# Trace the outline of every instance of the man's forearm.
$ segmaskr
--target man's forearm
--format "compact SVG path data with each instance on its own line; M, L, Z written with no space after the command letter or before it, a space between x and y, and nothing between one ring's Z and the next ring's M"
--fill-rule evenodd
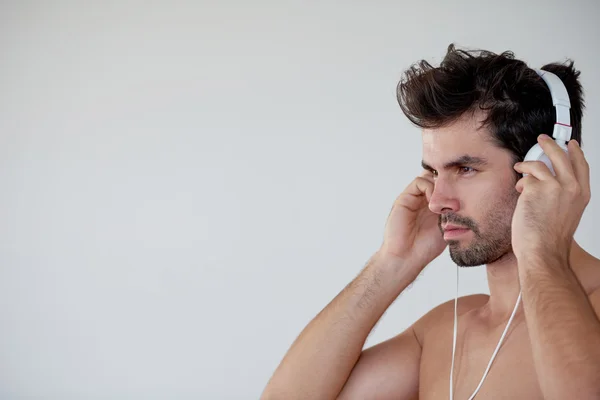
M519 260L519 271L525 315L529 332L535 367L542 391L545 399L563 399L567 398L588 399L600 399L600 323L585 293L567 262L547 257L532 257L525 260Z
M337 295L308 325L294 342L270 380L261 399L334 399L339 394L359 357L367 337L374 326L393 301L416 277L413 272L406 272L414 269L393 260L382 258L377 252L369 261L360 274Z

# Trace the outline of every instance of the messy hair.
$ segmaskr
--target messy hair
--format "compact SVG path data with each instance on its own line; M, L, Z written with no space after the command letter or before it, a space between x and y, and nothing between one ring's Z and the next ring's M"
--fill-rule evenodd
M537 73L524 62L515 58L513 52L508 51L498 54L484 50L460 50L450 43L446 54L438 67L434 67L425 60L419 61L406 70L397 86L397 98L403 112L414 125L427 129L443 127L456 121L468 112L484 111L485 118L482 123L489 131L495 144L510 151L515 161L522 161L527 152L537 141L537 136L543 132L551 136L556 116L548 86ZM572 59L562 63L549 63L540 68L553 73L562 80L570 97L572 134L571 138L581 143L581 123L584 106L583 91L579 79L580 72L574 68Z

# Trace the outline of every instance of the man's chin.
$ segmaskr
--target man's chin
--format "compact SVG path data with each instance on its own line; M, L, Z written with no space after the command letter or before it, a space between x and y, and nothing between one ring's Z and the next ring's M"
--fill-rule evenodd
M455 245L455 247L450 247L449 251L451 258L456 265L460 267L472 267L490 264L497 261L511 253L511 250L493 252L470 249L464 249L459 245Z
M486 262L481 262L477 261L474 259L470 259L462 257L458 257L454 256L451 255L451 258L455 264L459 267L474 267L481 266L486 264Z
M474 247L475 243L473 243L474 239L472 238L464 238L462 239L455 239L445 240L450 250L452 251L453 249L457 251L468 251L471 249L470 248Z

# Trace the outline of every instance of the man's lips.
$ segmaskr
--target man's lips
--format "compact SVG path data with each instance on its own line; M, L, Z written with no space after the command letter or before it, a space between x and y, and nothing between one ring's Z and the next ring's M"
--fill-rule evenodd
M456 225L454 225L448 224L443 227L443 233L444 239L450 239L455 238L469 231L471 229Z
M450 224L447 224L443 226L443 230L444 232L448 231L459 230L466 230L470 229L462 226Z

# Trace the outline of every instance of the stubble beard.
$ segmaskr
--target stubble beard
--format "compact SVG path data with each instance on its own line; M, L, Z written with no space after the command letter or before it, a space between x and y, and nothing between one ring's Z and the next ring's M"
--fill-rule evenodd
M483 219L486 225L486 229L482 232L478 224L470 218L456 215L451 213L440 215L439 222L441 230L442 223L454 223L465 227L469 229L473 232L473 237L466 247L458 240L447 240L450 256L454 263L461 267L470 267L493 263L508 253L512 252L511 233L512 217L518 196L515 191L494 204Z

